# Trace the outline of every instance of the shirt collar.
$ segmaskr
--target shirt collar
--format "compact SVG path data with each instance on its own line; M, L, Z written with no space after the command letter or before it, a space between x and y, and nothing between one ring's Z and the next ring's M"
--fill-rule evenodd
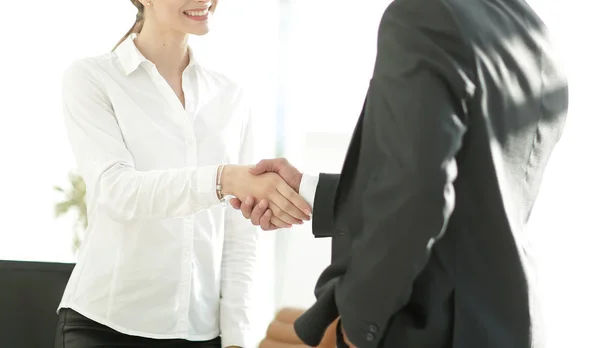
M146 62L154 64L141 54L134 42L134 40L137 34L133 33L126 38L115 50L115 52L119 60L126 75L130 74L134 71L142 64ZM196 59L192 49L188 45L188 50L190 61L187 67L193 67L197 65Z

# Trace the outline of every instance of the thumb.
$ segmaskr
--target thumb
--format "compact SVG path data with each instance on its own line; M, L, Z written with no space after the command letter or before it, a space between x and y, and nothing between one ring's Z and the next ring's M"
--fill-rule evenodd
M242 204L240 200L239 199L234 197L230 199L230 204L234 209L238 210L240 209Z
M249 168L249 172L254 175L259 175L264 173L265 171L260 164L260 161L258 164L254 165Z
M258 175L262 174L266 172L272 172L277 171L276 168L275 160L262 160L254 166L250 168L250 173L254 175Z

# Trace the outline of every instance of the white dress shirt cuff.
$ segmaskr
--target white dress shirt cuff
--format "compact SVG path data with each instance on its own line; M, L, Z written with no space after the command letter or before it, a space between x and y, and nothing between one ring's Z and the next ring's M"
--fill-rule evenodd
M319 176L315 175L303 174L299 188L299 194L313 209L316 192L317 187L319 180Z
M217 173L219 165L209 165L207 166L201 166L196 169L196 189L199 196L205 198L203 199L208 203L205 205L210 206L216 205L221 202L217 196L216 189Z
M221 328L221 336L222 348L230 347L233 346L238 347L249 348L250 346L249 338L250 334L250 330L246 330L239 328Z

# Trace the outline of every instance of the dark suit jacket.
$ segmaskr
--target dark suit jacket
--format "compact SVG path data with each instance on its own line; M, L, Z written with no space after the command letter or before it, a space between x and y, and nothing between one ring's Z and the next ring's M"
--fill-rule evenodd
M317 303L295 322L296 333L308 344L316 346L326 328L339 314L351 341L360 348L524 348L544 346L542 327L536 325L537 299L528 239L524 231L550 154L561 134L567 109L567 82L555 57L543 23L523 0L401 0L393 2L382 17L378 38L378 51L373 77L339 178L322 174L317 191L313 222L316 236L339 234L346 250L334 250L333 264L322 273L316 288Z

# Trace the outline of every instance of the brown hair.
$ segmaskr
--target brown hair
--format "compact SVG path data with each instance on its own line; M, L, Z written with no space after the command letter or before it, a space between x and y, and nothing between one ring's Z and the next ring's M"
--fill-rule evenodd
M140 33L144 23L144 5L140 1L136 0L130 0L133 5L138 9L138 13L137 13L135 22L129 30L118 42L113 49L114 50L124 41L132 34L135 33L139 34Z

